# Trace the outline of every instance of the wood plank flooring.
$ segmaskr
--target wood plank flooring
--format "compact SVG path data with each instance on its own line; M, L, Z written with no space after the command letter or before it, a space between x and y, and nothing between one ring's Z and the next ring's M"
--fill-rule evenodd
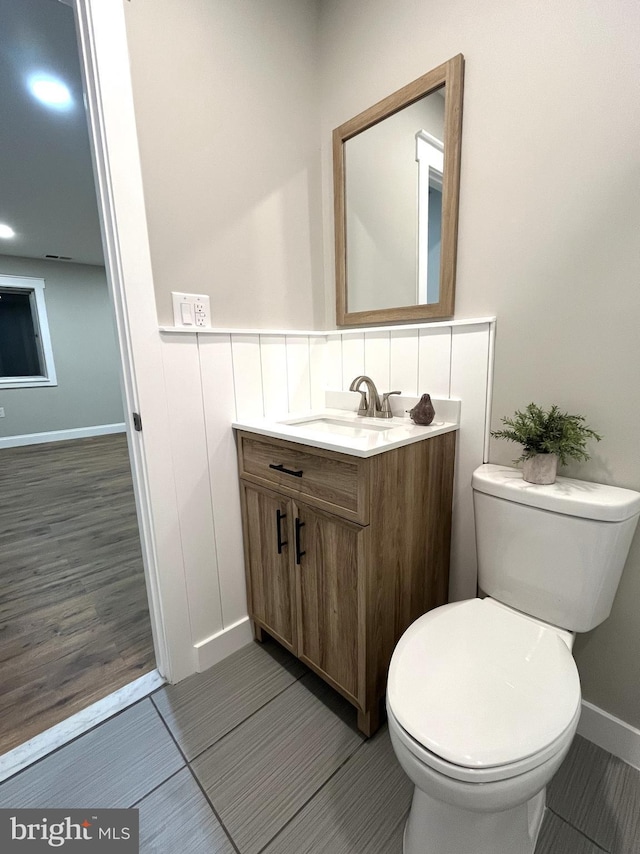
M155 668L155 663L128 453L124 433L98 437L0 450L0 754L7 751Z
M355 709L275 644L268 640L263 646L253 643L214 667L175 686L167 686L0 785L0 807L135 807L140 811L140 854L322 854L401 854L403 826L411 802L412 785L396 761L385 726L368 742L356 728ZM535 854L637 854L639 834L640 772L578 736L548 791L547 808ZM439 854L474 854L448 850Z

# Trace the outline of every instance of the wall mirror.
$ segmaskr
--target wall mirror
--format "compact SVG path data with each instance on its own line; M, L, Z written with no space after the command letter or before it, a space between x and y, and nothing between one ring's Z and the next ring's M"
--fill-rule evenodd
M446 318L454 315L464 60L461 53L374 105L334 130L333 140L336 270L336 317L338 326Z

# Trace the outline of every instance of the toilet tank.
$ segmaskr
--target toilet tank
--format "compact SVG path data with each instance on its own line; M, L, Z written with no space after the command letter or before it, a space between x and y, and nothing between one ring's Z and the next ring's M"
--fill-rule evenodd
M534 485L523 480L521 471L510 467L484 464L473 473L472 481L478 562L478 583L481 590L500 602L559 627L578 632L588 631L605 620L610 612L640 513L640 492L561 477L552 485Z

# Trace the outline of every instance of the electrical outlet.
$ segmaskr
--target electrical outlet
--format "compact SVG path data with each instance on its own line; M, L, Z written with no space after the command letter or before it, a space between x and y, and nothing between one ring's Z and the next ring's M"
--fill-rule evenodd
M208 295L189 294L178 292L172 292L172 296L174 319L174 325L177 327L195 327L206 328L210 327L210 300Z
M195 325L199 327L205 327L209 326L208 299L206 303L202 300L198 298L194 304L194 311Z
M0 407L0 418L4 418L5 416L5 411L4 407Z

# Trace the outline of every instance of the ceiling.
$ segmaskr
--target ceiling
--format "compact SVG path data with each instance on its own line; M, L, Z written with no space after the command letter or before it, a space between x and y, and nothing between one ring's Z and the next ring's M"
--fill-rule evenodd
M16 237L0 240L0 254L43 259L46 255L67 256L76 262L103 265L103 257L87 127L84 109L80 69L72 9L57 0L0 0L0 175L0 221L14 229ZM72 92L71 109L60 111L45 107L34 98L27 87L27 77L34 72L47 73L63 81Z

